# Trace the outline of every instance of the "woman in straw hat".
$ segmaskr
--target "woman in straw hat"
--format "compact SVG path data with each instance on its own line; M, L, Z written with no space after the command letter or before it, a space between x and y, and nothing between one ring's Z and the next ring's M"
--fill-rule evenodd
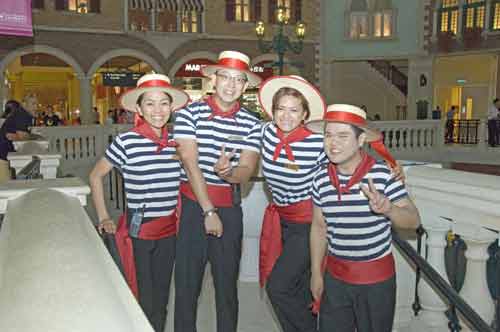
M319 323L321 332L333 331L348 332L391 332L393 323L396 291L394 260L391 251L391 225L403 228L416 228L419 223L419 214L409 197L404 184L393 176L384 162L377 161L363 150L362 146L366 142L393 167L397 164L381 142L381 134L368 126L365 112L355 105L335 104L328 107L323 119L308 123L308 128L317 133L324 133L324 148L329 161L313 178L312 195L314 205L311 232L311 290L316 300L322 299ZM327 273L322 272L325 261Z
M104 157L98 161L90 175L90 183L94 202L99 220L98 229L100 233L104 232L114 234L128 284L156 332L164 331L171 276L174 262L177 225L176 210L181 167L176 154L175 144L167 130L166 124L172 112L184 106L189 98L186 93L171 86L168 76L157 74L148 74L140 78L136 88L123 95L121 99L122 107L130 111L136 112L136 124L134 128L116 137L106 151ZM120 217L117 227L111 218L105 205L103 189L103 179L114 167L123 174L127 205L126 212Z
M326 108L325 101L318 90L302 78L297 76L275 76L262 83L259 93L259 100L264 110L274 121L263 127L262 138L262 165L263 173L272 194L272 200L265 212L260 245L260 282L262 287L266 283L266 289L276 315L284 332L309 332L316 331L316 321L309 307L312 299L309 289L310 263L309 246L309 234L312 217L312 203L310 193L313 176L326 159L323 152L323 136L312 132L304 126L304 122L321 118Z

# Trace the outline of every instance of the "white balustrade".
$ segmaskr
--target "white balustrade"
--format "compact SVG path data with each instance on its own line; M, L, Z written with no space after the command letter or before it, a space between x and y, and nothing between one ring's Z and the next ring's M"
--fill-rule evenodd
M429 235L427 242L429 248L428 257L429 263L446 279L444 260L445 234L450 228L465 240L468 248L466 252L467 264L467 271L464 284L460 294L469 305L489 324L493 318L493 303L486 284L486 273L487 247L497 236L485 228L500 230L500 177L422 166L415 166L407 169L407 183L421 215L423 224ZM425 325L425 331L446 331L448 322L444 316L445 305L432 289L423 283L421 290L421 300L423 309L417 325L421 329Z
M43 188L34 190L9 201L0 234L0 331L5 332L32 331L71 332L105 331L112 332L153 331L120 273L107 251L77 198L66 195L58 191Z
M49 147L49 140L25 140L23 141L15 141L13 142L16 152L10 152L7 157L9 161L10 167L14 168L16 175L27 165L33 160L33 156L40 158L40 172L44 179L55 179L57 174L57 170L60 164L61 155L56 153L52 153L48 151Z

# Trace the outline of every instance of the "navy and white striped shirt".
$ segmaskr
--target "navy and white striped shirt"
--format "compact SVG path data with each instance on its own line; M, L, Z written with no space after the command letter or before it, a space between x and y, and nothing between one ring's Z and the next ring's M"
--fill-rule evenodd
M312 195L314 204L321 208L327 224L328 253L342 259L357 261L365 261L377 259L391 253L391 221L383 215L373 213L370 208L368 200L360 189L360 183L353 185L350 189L350 193L342 194L342 200L338 201L337 191L331 182L325 165L316 174L313 181ZM378 161L363 178L362 183L368 186L368 178L372 178L374 184L377 190L389 198L391 202L395 202L403 198L407 197L408 193L403 183L392 176L389 168L382 161ZM350 177L338 173L339 180L341 185L346 185Z
M279 157L274 162L273 158L275 149L280 140L277 136L277 128L275 124L271 123L263 127L262 140L262 166L263 174L271 190L273 202L280 206L284 206L303 201L311 198L311 192L312 182L314 175L318 170L321 164L327 162L326 157L323 151L323 136L319 134L312 134L300 142L295 142L290 144L295 160L294 162L288 160L285 149L281 149Z
M258 153L260 149L260 134L261 128L259 120L247 110L242 108L236 113L234 118L225 118L218 116L208 119L212 115L212 111L208 104L204 102L195 102L180 110L176 114L174 132L174 139L189 139L196 140L198 147L198 163L207 184L214 185L224 185L229 186L230 184L219 177L214 171L214 165L220 157L222 145L225 144L227 153L234 150L235 154L232 160L234 166L238 165L242 150L249 150ZM182 181L188 181L185 171L182 169L181 178Z
M128 208L134 210L145 206L144 213L144 218L152 218L170 215L174 210L177 204L179 188L181 167L174 147L165 147L160 153L156 153L157 145L150 140L134 132L130 131L121 134L115 138L104 154L107 160L120 170L123 175Z

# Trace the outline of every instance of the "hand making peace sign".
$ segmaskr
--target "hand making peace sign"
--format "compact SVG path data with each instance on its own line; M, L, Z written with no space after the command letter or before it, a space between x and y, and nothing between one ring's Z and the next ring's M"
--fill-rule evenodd
M231 176L231 175L233 168L232 163L231 165L231 160L235 154L235 149L228 153L225 152L225 144L223 144L221 148L221 154L218 160L214 165L214 171L222 178Z
M368 198L371 210L376 213L386 215L390 212L392 208L392 204L390 200L384 195L377 191L374 184L373 185L373 181L370 177L368 180L368 186L361 184L360 187L364 194Z

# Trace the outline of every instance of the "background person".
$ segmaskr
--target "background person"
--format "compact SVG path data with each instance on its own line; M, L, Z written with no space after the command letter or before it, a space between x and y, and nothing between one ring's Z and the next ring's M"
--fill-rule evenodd
M491 147L495 147L496 145L500 144L499 137L499 130L498 126L500 122L500 113L498 108L500 107L500 102L498 98L495 98L492 103L493 104L489 107L488 114L488 143Z
M123 107L135 112L140 116L134 128L116 137L106 151L104 157L98 161L90 175L90 183L94 202L99 220L98 228L99 232L114 233L128 283L155 331L164 332L172 271L174 263L177 225L176 207L179 189L180 164L176 154L175 144L167 130L166 125L172 111L184 106L189 99L186 93L171 86L167 76L158 74L148 74L138 79L137 88L124 94L121 100ZM103 189L103 179L114 167L118 168L123 176L127 201L125 214L121 216L117 227L111 218L105 205Z

